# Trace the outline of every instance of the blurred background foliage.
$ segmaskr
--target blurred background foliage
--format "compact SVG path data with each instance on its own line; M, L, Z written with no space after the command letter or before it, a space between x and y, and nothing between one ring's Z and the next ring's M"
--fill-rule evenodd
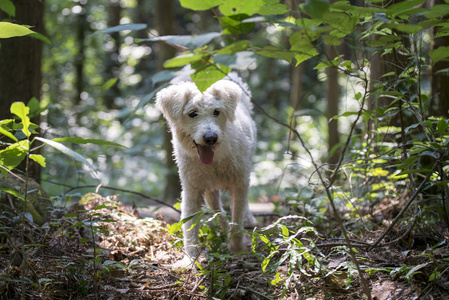
M151 78L157 71L159 44L148 42L136 43L135 38L147 38L157 36L155 11L156 1L47 1L45 8L45 28L52 45L45 45L43 56L43 103L49 103L40 126L47 137L72 136L110 140L126 146L127 150L92 145L82 146L83 153L100 171L96 174L51 149L46 149L51 159L42 174L42 183L52 196L61 194L70 186L93 184L102 184L145 193L151 195L162 195L166 171L164 161L168 157L163 148L163 133L165 129L159 113L154 107L152 99L145 107L136 110L138 103L150 94L154 87ZM268 119L256 110L254 115L259 129L259 139L254 167L251 200L270 199L288 187L296 188L298 183L307 184L311 166L297 142L291 139L286 128ZM291 78L292 66L284 61L258 56L256 61L240 74L248 83L255 99L271 114L284 121L293 113L290 103ZM317 157L326 159L326 119L323 114L325 107L323 88L325 75L315 71L310 68L301 77L303 97L297 107L305 113L297 118L301 133ZM197 34L207 31L220 31L220 25L210 12L195 12L184 9L174 0L175 21L175 33L181 35ZM274 42L287 39L286 29L260 24L255 30L254 35L262 36ZM93 34L97 31L121 24L142 22L149 25L144 31L124 31L107 34ZM287 153L295 151L295 158ZM344 108L351 104L346 102Z

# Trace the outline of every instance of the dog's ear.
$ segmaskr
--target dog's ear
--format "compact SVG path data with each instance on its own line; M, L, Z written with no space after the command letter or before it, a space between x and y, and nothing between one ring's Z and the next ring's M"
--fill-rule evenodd
M225 113L228 119L233 120L236 107L242 95L242 90L239 85L231 81L227 80L220 80L207 89L206 92L210 94L216 98L216 99L224 101Z
M174 85L168 87L163 89L156 94L156 106L163 114L166 119L170 125L175 124L180 120L182 115L183 109L185 105L189 99L194 97L195 93L199 92L194 84L190 82L181 82L181 83Z

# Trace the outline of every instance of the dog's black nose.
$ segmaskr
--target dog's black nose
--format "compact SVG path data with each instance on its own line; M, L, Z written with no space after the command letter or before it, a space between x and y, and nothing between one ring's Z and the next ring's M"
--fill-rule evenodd
M208 145L213 145L218 142L218 137L216 133L212 132L207 132L209 133L204 134L203 138L204 142Z

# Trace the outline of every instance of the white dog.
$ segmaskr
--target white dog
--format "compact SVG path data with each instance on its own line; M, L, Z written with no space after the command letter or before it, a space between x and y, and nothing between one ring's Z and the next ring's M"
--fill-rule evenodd
M164 89L156 94L156 105L162 112L167 121L173 136L174 155L178 164L182 187L181 219L186 218L200 211L204 198L208 206L213 210L224 212L220 199L220 190L228 190L231 196L231 203L232 223L229 232L230 242L229 249L236 254L244 251L242 231L245 223L246 227L256 226L257 222L249 210L248 205L248 193L250 172L252 167L251 162L256 143L256 129L255 124L251 117L252 107L246 85L228 80L220 80L201 93L193 82L180 82ZM196 220L194 217L183 225L184 242L185 252L190 260L196 260L201 252L198 245L198 225L191 229ZM221 227L227 231L228 226L221 217Z

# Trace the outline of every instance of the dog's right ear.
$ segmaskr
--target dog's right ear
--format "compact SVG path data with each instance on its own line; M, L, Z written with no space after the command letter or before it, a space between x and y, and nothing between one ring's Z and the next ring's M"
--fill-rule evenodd
M182 115L183 109L188 100L194 96L196 87L193 83L189 82L183 82L178 84L169 86L169 87L163 89L156 94L156 106L163 114L166 119L170 125L175 124L180 120Z

